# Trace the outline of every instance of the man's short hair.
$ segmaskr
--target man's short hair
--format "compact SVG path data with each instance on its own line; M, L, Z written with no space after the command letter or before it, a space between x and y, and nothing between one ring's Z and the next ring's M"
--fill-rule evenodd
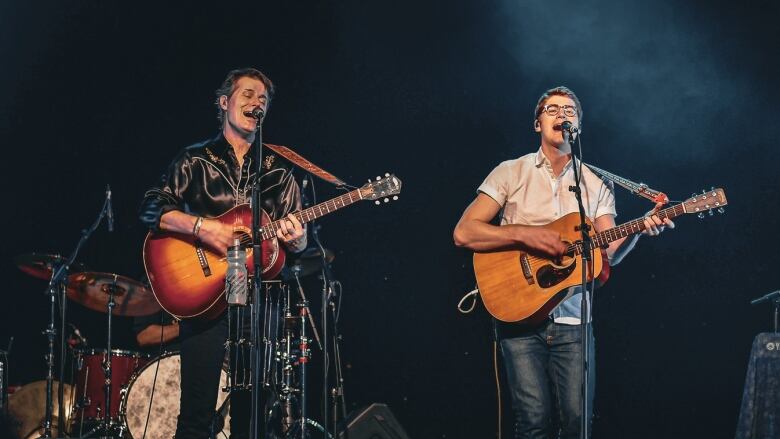
M578 98L572 90L564 86L559 86L550 89L544 92L537 102L534 117L534 119L538 119L541 114L548 99L553 96L565 96L571 98L575 103L577 110L580 125L582 123L583 113L581 104Z
M268 94L268 99L267 106L269 107L275 91L272 81L262 72L254 68L243 68L230 71L227 75L221 86L216 91L216 99L215 103L218 111L218 118L220 123L224 123L224 112L219 103L220 97L225 96L230 97L235 90L236 84L239 79L243 77L248 77L256 79L263 83Z

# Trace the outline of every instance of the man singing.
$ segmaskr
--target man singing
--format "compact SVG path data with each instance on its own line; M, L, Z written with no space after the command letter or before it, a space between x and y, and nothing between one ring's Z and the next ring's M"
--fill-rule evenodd
M465 210L454 231L454 244L479 252L503 249L522 249L554 257L562 256L567 247L557 232L540 227L579 209L576 199L569 187L575 185L570 144L560 125L567 121L579 130L583 112L578 97L567 87L556 87L545 92L537 102L534 118L534 130L540 134L541 146L537 151L499 164L487 177L478 189L477 197ZM578 285L570 291L571 296L556 307L544 323L532 327L495 322L512 400L516 438L579 438L581 422L581 355L580 320L581 289ZM613 188L583 165L580 186L586 216L592 220L596 233L614 227L616 214ZM636 245L639 235L613 241L606 251L610 265L616 265ZM650 215L644 219L646 229L642 234L657 235L666 227L674 228L673 222ZM594 367L593 333L589 330L589 400L593 399ZM493 226L491 222L502 211L500 226Z
M239 204L249 203L257 168L253 144L258 129L257 110L267 111L274 92L273 83L261 72L251 67L229 72L222 85L216 92L216 101L221 130L215 137L183 149L168 167L158 185L146 192L139 214L142 222L151 229L191 235L221 254L226 254L227 248L233 244L233 228L213 219ZM229 333L226 312L221 317L211 320L193 318L180 322L181 366L181 404L176 433L177 438L188 439L207 438L216 405L220 374L225 354L224 345ZM291 173L291 165L279 157L265 156L260 180L262 207L274 221L286 217L276 235L289 251L298 252L306 247L305 229L291 213L301 208L300 190ZM233 438L247 438L250 420L248 395L231 395L231 430Z

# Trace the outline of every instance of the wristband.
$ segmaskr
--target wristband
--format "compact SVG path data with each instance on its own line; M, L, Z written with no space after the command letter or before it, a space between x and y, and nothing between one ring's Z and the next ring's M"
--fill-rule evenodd
M198 237L203 221L203 217L198 217L194 225L192 233L193 236Z

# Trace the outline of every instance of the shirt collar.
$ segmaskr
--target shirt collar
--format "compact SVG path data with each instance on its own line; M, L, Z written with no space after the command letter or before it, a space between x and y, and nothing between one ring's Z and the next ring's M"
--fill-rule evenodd
M235 156L235 152L233 148L226 139L221 130L213 140L211 146L216 156L224 160L229 160L237 163L237 159ZM244 157L253 157L254 144L253 142Z
M535 166L538 168L544 166L552 172L552 166L551 162L544 153L541 146L536 153L535 160ZM570 157L563 169L562 174L566 172L571 167L573 162Z

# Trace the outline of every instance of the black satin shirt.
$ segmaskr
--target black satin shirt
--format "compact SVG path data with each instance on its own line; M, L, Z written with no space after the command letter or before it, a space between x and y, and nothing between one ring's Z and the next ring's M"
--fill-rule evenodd
M159 230L160 218L164 214L175 209L196 216L216 217L237 205L250 202L252 185L256 172L253 146L244 157L243 167L239 167L233 148L220 132L217 137L184 148L173 161L157 185L146 192L139 213L140 220L151 230ZM299 188L292 174L292 165L283 158L265 150L261 179L261 197L263 208L274 221L301 208L301 197Z

